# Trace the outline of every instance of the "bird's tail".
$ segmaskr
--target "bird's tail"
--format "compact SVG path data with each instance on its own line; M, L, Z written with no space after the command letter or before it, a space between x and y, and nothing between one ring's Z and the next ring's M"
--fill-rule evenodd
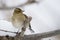
M34 32L33 28L32 30L30 23L29 26L29 30L32 32Z
M34 33L34 30L30 29L31 32Z

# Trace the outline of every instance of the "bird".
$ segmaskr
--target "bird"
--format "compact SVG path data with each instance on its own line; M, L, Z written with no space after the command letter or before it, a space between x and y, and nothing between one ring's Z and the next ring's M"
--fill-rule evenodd
M24 36L24 32L25 32L27 27L29 27L29 29L31 32L35 32L34 31L31 27L31 23L29 22L33 19L32 18L30 15L29 18L26 14L22 13L25 12L20 8L15 8L13 14L12 19L12 23L15 28L19 28L18 29L17 33L19 33L20 28L21 29L21 33L20 31L21 36Z

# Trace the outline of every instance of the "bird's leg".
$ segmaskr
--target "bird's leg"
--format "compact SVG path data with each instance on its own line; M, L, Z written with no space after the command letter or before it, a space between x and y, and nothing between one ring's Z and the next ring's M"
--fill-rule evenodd
M18 34L20 30L19 28L16 34Z
M21 30L20 35L22 38L24 35L25 30L26 32L26 24L25 26L26 22L24 22L24 24L22 25L24 25Z
M24 35L24 33L26 29L25 27L22 27L22 32L21 30L20 36L23 37Z

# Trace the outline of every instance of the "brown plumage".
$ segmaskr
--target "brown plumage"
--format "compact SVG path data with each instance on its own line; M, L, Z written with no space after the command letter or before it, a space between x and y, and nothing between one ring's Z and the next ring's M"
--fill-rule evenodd
M31 28L30 22L32 18L33 17L28 17L27 15L23 14L23 11L19 8L15 8L12 18L12 22L13 26L19 29L20 30L21 28L21 31L22 37L27 27L28 26L29 26L29 30L30 28L31 32L34 32Z

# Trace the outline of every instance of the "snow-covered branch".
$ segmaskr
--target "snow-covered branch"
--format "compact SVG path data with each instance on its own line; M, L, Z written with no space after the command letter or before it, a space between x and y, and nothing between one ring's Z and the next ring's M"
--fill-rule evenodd
M59 35L60 34L60 30L56 30L52 31L43 33L34 34L30 35L25 35L22 40L40 40L40 39L49 37ZM20 33L18 34L14 37L8 36L9 35L4 36L0 36L0 39L8 40L6 39L13 40L20 40L21 36L20 38Z

